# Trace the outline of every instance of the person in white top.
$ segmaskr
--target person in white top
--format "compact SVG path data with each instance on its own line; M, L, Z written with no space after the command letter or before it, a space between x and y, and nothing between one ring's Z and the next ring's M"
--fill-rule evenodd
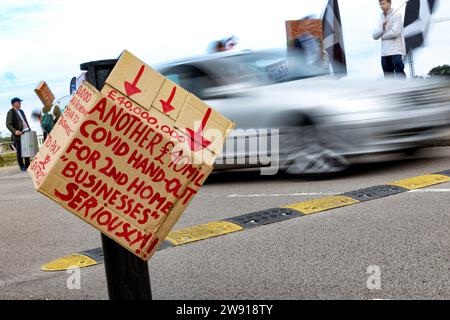
M377 28L373 33L373 37L376 41L381 38L381 64L385 77L394 76L398 78L407 78L404 69L403 56L406 55L405 42L403 28L403 22L402 15L398 12L394 11L392 7L391 0L379 0L379 4L382 10L380 20Z

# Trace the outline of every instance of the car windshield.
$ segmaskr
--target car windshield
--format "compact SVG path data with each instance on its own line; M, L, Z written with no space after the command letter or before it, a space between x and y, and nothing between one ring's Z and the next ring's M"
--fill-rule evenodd
M288 77L289 72L288 61L283 53L279 51L270 51L268 52L251 52L229 57L224 57L217 65L216 72L220 74L220 76L230 79L233 83L247 83L255 85L261 85L278 82Z
M323 75L329 73L327 69L321 61L311 62L299 51L295 49L290 49L288 50L277 50L250 54L242 56L242 63L246 66L248 73L256 77L258 81L264 84L269 84L289 81Z
M205 93L207 91L211 92L215 88L224 86L245 88L254 87L289 81L323 75L330 72L320 61L311 64L302 53L294 49L290 50L282 49L278 50L252 51L245 51L233 54L216 54L206 55L199 58L166 65L161 71L166 77L202 98L206 98Z

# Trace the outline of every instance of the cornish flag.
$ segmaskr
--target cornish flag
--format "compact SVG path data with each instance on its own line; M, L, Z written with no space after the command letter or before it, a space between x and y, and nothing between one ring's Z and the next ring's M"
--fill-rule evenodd
M324 50L327 52L331 66L335 74L336 73L347 74L346 58L345 53L343 37L339 7L337 0L329 0L323 15L322 18L323 34L324 38L323 42Z
M406 7L405 12L404 27L404 31L406 46L406 52L409 52L413 49L421 46L423 43L429 28L431 20L431 16L436 6L437 0L409 0Z

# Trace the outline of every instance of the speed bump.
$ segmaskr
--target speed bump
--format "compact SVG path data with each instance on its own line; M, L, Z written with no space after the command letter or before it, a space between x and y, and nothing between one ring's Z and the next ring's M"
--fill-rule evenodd
M213 222L193 227L171 232L169 234L165 239L175 245L180 245L218 236L239 231L243 229L242 227L233 223L224 221L218 222Z
M445 175L450 177L450 170L444 170L446 171L442 171L435 174L438 174Z
M61 271L70 269L75 268L82 268L91 266L99 264L98 262L85 255L79 254L74 254L55 260L42 266L41 269L43 271Z
M450 169L436 173L398 181L391 183L347 192L340 195L315 199L281 207L264 210L230 218L223 221L209 223L193 227L171 232L158 249L161 250L193 242L198 241L268 224L332 209L376 199L405 192L409 190L418 189L433 185L450 181ZM98 248L85 251L62 258L49 263L40 268L44 271L61 271L76 267L86 267L98 264L103 262L102 248Z
M408 191L407 189L396 186L390 185L381 185L357 190L344 193L341 195L352 198L361 202L373 200L392 195Z
M360 201L347 197L343 196L332 196L328 197L320 198L289 205L283 207L293 209L305 214L311 214L331 209L345 206L353 204L359 203Z
M398 186L409 190L413 190L422 188L442 183L450 181L450 177L445 175L437 174L428 174L430 175L425 175L398 181L388 184L391 185Z
M78 254L84 256L86 256L91 259L99 263L104 261L103 251L102 248L94 248L96 249L87 250L77 253Z
M273 223L297 217L304 215L296 210L285 208L273 208L239 216L225 220L241 226L244 228L251 228L259 226Z

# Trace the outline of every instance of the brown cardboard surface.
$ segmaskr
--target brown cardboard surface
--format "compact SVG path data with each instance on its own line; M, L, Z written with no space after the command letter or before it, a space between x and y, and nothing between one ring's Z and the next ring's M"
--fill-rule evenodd
M211 121L204 128L215 129L226 135L224 126L233 126L230 121L213 111L209 107L180 87L175 90L180 93L180 98L171 100L179 111L178 117L173 117L160 108L152 106L154 97L165 97L173 84L167 80L165 87L159 76L144 78L146 73L153 74L151 68L125 51L100 93L86 82L79 88L31 166L29 171L38 190L124 247L144 260L148 260L171 229L211 172L216 155L205 146L193 152L186 134L175 127L175 118L183 124L191 125L192 120L201 117L203 111L209 110ZM124 94L123 84L137 66L144 66L140 78L140 93L134 93L131 98ZM145 101L145 108L138 101Z
M149 110L157 94L161 88L165 80L165 78L159 73L137 58L128 51L124 51L114 69L109 76L106 81L107 84L116 89L144 108L145 109Z
M68 143L75 132L81 123L82 119L87 115L94 101L97 99L98 91L87 82L83 82L71 99L64 112L55 125L37 154L31 163L28 171L32 178L35 187L38 188L42 182L50 172L64 150L64 146Z
M195 164L205 164L212 166L218 154L213 154L208 148L204 148L195 152L191 150L189 145L190 137L184 132L176 128L175 127L175 121L170 117L162 112L158 108L153 107L148 111L139 106L139 105L122 94L117 90L106 84L101 91L103 95L114 101L120 105L125 107L130 113L139 118L146 124L150 126L154 130L170 137L173 143L176 144L175 150L173 151L176 156L185 158L189 157L191 162ZM182 155L177 154L182 150Z
M44 107L48 108L51 107L55 99L55 97L48 86L45 81L41 81L37 88L36 87L35 91L42 103L43 103Z
M214 153L207 148L202 149L197 151L192 151L190 144L190 137L184 132L175 127L175 121L168 117L164 117L162 113L158 110L156 108L152 108L149 113L151 118L157 118L158 122L156 125L156 129L165 134L170 135L172 141L177 144L172 151L173 157L180 157L184 158L181 161L187 161L187 159L194 164L206 164L212 167L214 162L217 157Z
M182 110L178 119L175 124L175 127L179 129L189 137L188 130L192 130L211 143L206 147L215 154L219 154L222 150L223 144L228 133L228 131L234 127L234 123L227 119L225 117L211 109L211 107L207 105L194 95L190 94ZM210 112L208 115L208 109Z
M153 104L154 107L163 113L168 115L172 119L176 121L184 105L189 94L189 92L180 87L170 80L166 79L164 83Z

